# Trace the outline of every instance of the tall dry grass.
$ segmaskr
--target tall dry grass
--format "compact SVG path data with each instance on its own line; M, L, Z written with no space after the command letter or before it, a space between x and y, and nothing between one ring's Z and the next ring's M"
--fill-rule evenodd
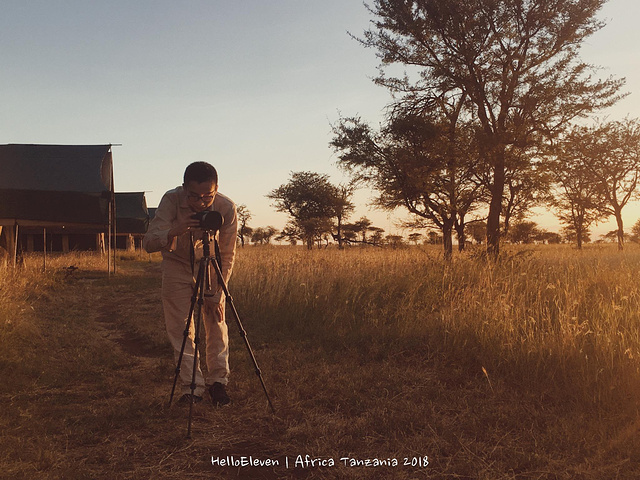
M569 247L506 248L501 261L492 264L473 252L455 256L451 264L444 264L438 248L318 250L266 247L240 249L230 287L278 413L270 414L234 325L230 325L233 406L218 410L201 404L194 421L195 440L185 442L186 414L179 406L166 407L173 375L173 355L165 335L160 302L160 271L157 258L120 256L119 274L108 279L102 257L75 255L50 259L48 273L41 272L41 257L29 257L23 270L0 270L0 338L1 408L0 463L6 478L228 478L387 478L569 479L636 478L640 426L633 397L638 386L637 279L640 251L631 248L621 254L613 248L591 248L579 253ZM210 456L227 454L282 457L308 454L314 457L397 458L429 455L429 468L361 469L223 470L210 466ZM80 268L67 277L68 265Z
M275 247L270 249L247 247L240 252L230 288L243 314L255 318L255 325L273 338L304 342L322 343L327 349L361 349L364 354L378 355L408 348L427 350L487 378L489 382L502 380L531 391L593 406L617 401L640 392L640 356L638 271L640 267L640 252L636 247L622 253L606 246L577 251L568 246L541 246L508 249L498 263L487 262L480 255L466 254L456 256L451 264L444 264L437 249L417 248L398 250L360 249L310 251Z

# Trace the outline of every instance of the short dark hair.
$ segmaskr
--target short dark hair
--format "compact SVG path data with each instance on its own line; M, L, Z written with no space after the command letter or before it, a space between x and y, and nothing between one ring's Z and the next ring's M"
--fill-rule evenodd
M218 183L218 175L216 170L213 166L206 162L194 162L187 166L185 171L183 180L185 185L193 180L197 183L201 183L209 181L213 181L216 186Z

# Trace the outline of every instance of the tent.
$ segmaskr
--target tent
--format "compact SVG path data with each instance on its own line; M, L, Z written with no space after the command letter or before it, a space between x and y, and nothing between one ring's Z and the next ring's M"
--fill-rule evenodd
M135 243L142 243L142 237L147 231L150 219L149 211L146 204L146 200L144 192L139 192L127 193L115 192L116 214L116 229L119 237L123 237L126 239L126 249L135 249ZM123 248L119 244L118 248ZM119 238L118 241L123 239Z
M146 204L146 200L144 192L127 193L121 192L115 192L116 212L117 233L137 234L145 234L148 228L149 220L149 211Z
M94 227L85 225L73 226L51 226L47 228L46 239L43 239L42 227L20 226L19 241L23 251L33 252L40 250L68 252L72 250L86 251L91 250L104 251L104 231L100 226ZM144 192L136 193L125 193L115 192L116 226L116 239L115 243L117 249L135 250L137 247L142 248L142 239L148 228L149 216Z
M115 236L115 212L113 171L111 145L55 145L9 144L0 146L0 228L8 231L6 236L8 248L15 258L17 251L17 237L20 226L41 228L45 236L47 229L67 228L98 230L108 233L110 252L112 240ZM109 273L112 264L109 256Z

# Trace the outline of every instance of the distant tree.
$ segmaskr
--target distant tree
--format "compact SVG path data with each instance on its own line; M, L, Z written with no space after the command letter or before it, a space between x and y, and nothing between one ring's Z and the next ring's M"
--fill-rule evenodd
M486 222L482 221L475 221L468 223L467 228L470 236L476 244L480 245L486 242Z
M244 247L245 243L245 238L250 238L252 233L252 228L247 225L248 221L252 218L252 215L248 209L246 205L242 204L237 206L238 232L238 237L241 243L241 246Z
M435 231L432 230L427 232L427 240L429 244L434 245L440 245L443 243L443 239L442 235Z
M337 240L339 249L343 249L344 237L343 227L344 225L344 221L353 213L355 206L351 200L355 189L355 183L351 183L347 185L340 185L336 187L334 200L333 201L333 215L336 221L336 233L333 237Z
M267 197L274 201L274 205L278 211L287 213L291 216L290 224L304 241L309 249L313 248L314 242L325 233L331 233L333 218L337 219L339 225L353 209L353 205L348 197L348 190L342 190L330 183L327 175L311 172L293 172L288 183L284 184L270 192Z
M563 238L568 242L573 243L577 243L577 235L573 225L569 224L562 228L560 233ZM587 229L582 232L582 244L591 242L591 233L589 229Z
M617 228L618 249L622 250L624 246L624 231L622 211L628 202L638 197L637 187L640 176L640 120L627 118L623 121L613 121L597 124L591 127L575 127L571 133L571 139L575 142L576 148L586 168L589 172L591 182L598 186L602 198L601 207L601 213L615 216Z
M550 199L550 188L552 181L552 177L547 170L541 167L541 157L532 158L521 152L511 152L512 156L507 166L505 184L505 192L502 209L503 221L502 234L508 238L511 222L525 221L532 208L542 205Z
M356 226L352 222L347 224L343 225L342 232L342 238L345 243L350 244L355 243L359 241L358 236L359 231Z
M600 238L603 242L612 243L618 242L618 231L617 229L609 231L605 234L601 235ZM624 236L624 240L627 241L631 240L631 236L625 233Z
M290 245L296 245L299 240L304 242L304 237L303 233L296 225L289 221L285 226L283 230L275 237L275 240L280 241L284 240L288 241Z
M373 225L371 221L366 217L361 217L358 221L354 222L353 226L353 230L361 235L361 239L362 243L367 243L367 233Z
M572 119L612 104L621 97L617 93L624 81L610 79L597 82L590 73L592 66L579 61L579 49L582 42L605 24L595 17L606 0L565 0L543 1L501 0L374 0L370 10L374 16L373 27L365 33L361 43L376 50L384 65L395 64L408 65L420 71L414 80L408 73L402 78L387 78L384 69L376 81L390 89L395 96L408 95L424 102L443 98L466 97L463 113L476 127L480 156L489 171L490 200L487 222L488 253L493 257L498 257L501 219L511 151L519 150L525 152L553 136Z
M640 243L640 219L638 219L634 224L632 227L631 231L630 240L636 243Z
M545 230L541 230L541 232L537 235L536 239L541 242L547 244L558 244L562 243L562 237L559 233L555 232L550 232Z
M553 159L549 164L549 170L555 184L554 194L549 203L556 210L556 215L562 224L568 227L572 233L571 238L575 239L578 249L582 248L584 236L588 234L591 225L598 222L606 216L604 212L604 202L599 182L593 180L591 171L586 165L582 151L583 147L582 142L583 136L574 131L566 135L553 149Z
M459 99L457 104L448 107L455 112L451 118L427 118L400 107L378 133L358 118L341 119L338 125L334 126L334 138L331 143L339 157L338 164L355 177L375 188L379 194L375 203L386 211L404 207L413 215L426 219L443 232L445 255L448 259L452 252L452 234L455 228L463 237L464 217L477 206L479 185L472 168L473 158L469 151L469 136L461 132L455 120L464 99Z
M408 240L416 245L420 242L419 241L423 238L423 235L420 233L415 232L408 235Z
M266 227L259 227L253 230L251 238L252 243L257 244L269 244L271 240L278 231L275 227L271 226Z
M528 244L537 240L541 233L542 233L536 222L530 221L520 221L513 224L510 230L508 238L512 243Z
M389 246L394 249L404 246L404 238L400 235L392 234L390 234L385 237L385 244Z
M384 229L377 227L370 227L369 230L371 234L369 238L368 243L375 246L381 246L383 243L383 237Z

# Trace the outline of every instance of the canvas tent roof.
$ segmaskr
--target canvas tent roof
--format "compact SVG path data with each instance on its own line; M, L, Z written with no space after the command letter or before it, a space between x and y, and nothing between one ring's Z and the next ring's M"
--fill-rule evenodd
M111 151L111 145L52 145L10 144L0 146L0 225L21 225L56 226L109 225L109 203L113 186L113 175Z
M147 231L149 220L149 213L146 205L146 201L144 192L126 193L121 193L115 192L116 214L116 229L117 233L139 233L143 234Z

